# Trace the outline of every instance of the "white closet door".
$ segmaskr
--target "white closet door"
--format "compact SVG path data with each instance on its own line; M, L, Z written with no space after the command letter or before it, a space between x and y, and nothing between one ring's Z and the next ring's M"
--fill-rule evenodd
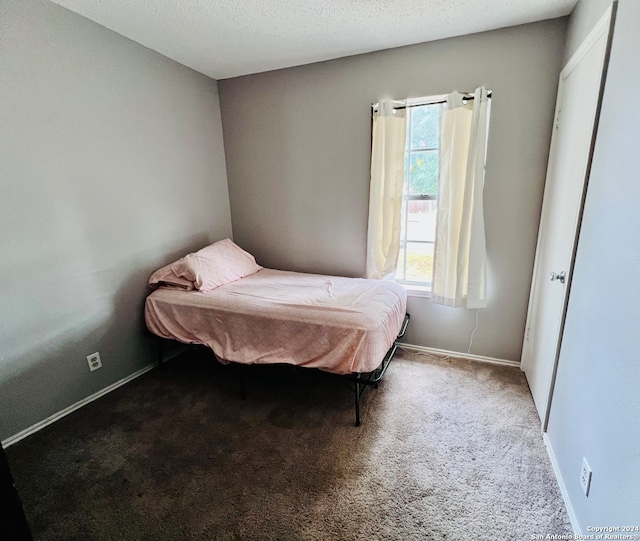
M565 311L580 213L582 206L586 179L593 141L593 133L600 96L611 11L609 10L562 71L560 78L553 133L552 137L531 293L523 347L522 365L544 428L551 398L561 335L561 329Z

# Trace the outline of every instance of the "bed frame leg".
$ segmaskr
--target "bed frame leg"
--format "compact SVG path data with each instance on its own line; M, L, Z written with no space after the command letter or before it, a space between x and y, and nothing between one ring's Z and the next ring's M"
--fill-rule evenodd
M360 422L360 384L356 380L355 385L355 411L356 419L355 423L356 427L359 427L361 423ZM359 377L359 374L356 374L357 377Z

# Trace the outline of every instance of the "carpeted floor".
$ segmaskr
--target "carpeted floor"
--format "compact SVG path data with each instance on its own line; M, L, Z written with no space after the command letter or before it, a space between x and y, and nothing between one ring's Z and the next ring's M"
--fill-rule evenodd
M206 352L190 351L7 449L7 455L36 540L183 540L529 540L533 534L571 534L569 521L542 441L539 423L524 377L518 369L459 360L440 360L418 353L400 350L378 390L369 389L363 398L363 427L354 427L352 393L348 384L308 371L254 367L248 372L247 401L241 401L235 371L217 364Z

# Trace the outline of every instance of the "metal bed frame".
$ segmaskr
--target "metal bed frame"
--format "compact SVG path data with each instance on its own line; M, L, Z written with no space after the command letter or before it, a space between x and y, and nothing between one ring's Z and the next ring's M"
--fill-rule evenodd
M401 328L400 332L391 347L387 352L378 368L371 372L365 373L355 373L343 375L324 371L319 369L310 369L328 376L354 383L355 413L355 427L361 426L361 421L360 404L362 395L367 388L372 386L376 389L384 376L394 356L398 346L398 340L404 336L410 319L410 314L406 313ZM242 400L246 400L246 389L244 377L244 367L251 366L239 363L231 363L239 368L240 390ZM164 343L173 341L156 336L158 347L158 367L162 366L166 350L163 346ZM296 369L310 370L309 369L295 365L289 365L285 363L277 363L278 366L286 366Z

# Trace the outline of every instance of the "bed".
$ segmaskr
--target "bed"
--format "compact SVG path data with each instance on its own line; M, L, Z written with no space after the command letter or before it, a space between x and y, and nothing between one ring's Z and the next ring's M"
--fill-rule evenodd
M392 282L300 273L264 268L256 264L254 258L227 238L156 271L148 282L154 290L145 301L145 319L148 329L158 337L187 344L199 344L209 347L220 362L245 365L266 364L285 364L314 369L340 376L354 383L356 401L356 425L360 424L359 400L364 389L380 382L395 352L397 338L404 334L409 318L406 312L406 294L404 288Z

